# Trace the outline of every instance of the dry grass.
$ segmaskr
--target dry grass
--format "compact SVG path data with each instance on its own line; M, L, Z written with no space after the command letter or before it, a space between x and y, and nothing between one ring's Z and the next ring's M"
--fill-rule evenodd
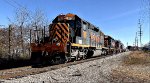
M127 65L131 65L140 64L145 65L150 64L150 54L147 52L139 51L135 51L133 52L129 55L125 57L124 58L123 63Z
M111 71L113 72L111 74L113 79L117 82L119 81L120 82L126 83L130 82L131 83L131 82L138 83L150 83L150 56L147 52L139 51L135 51L133 52L127 56L123 58L123 64L117 68Z
M144 72L140 72L136 70L132 69L134 70L130 70L124 69L125 67L124 68L120 68L116 70L113 70L111 74L111 78L112 78L114 82L127 83L150 83L150 77L149 73Z

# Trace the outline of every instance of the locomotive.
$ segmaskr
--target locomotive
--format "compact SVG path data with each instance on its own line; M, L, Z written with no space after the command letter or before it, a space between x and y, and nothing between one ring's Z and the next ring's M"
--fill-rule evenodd
M36 42L32 42L30 46L31 46L31 61L33 61L33 65L48 63L55 64L59 64L64 63L70 61L79 60L89 58L93 56L95 56L111 54L119 52L121 52L121 49L123 49L123 45L120 41L116 40L109 36L104 34L100 29L89 22L80 18L80 17L74 14L69 13L67 14L62 14L57 16L52 22L49 26L49 34L46 38L45 36L45 32L41 39L37 39Z

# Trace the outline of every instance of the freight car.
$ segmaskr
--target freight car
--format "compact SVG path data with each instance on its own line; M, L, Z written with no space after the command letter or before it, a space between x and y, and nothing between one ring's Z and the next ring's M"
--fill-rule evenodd
M107 54L111 54L115 53L115 42L114 38L110 37L112 36L105 35L104 39L105 43L104 41L104 46L107 50L107 52L106 50Z
M107 53L105 54L114 54L122 52L124 52L124 47L123 49L124 46L122 42L118 40L116 40L110 36L109 35L105 35L104 42L105 40L104 45L105 49Z
M120 42L122 41L116 40L115 45L115 47L116 51L114 52L119 53L124 51L123 46L124 48L123 43Z
M112 37L104 35L104 34L99 28L88 22L82 19L76 15L74 14L69 14L71 13L65 15L61 15L63 14L57 16L52 22L49 27L49 35L48 37L42 36L43 37L40 41L38 37L38 39L36 42L32 43L31 44L31 59L34 63L34 65L37 64L43 64L49 62L53 64L59 64L67 62L67 61L78 60L92 57L93 56L110 54L114 53L115 45L115 41Z

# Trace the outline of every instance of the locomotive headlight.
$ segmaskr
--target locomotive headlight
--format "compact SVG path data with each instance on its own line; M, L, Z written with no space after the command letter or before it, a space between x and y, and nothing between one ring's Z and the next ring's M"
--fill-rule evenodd
M60 43L56 43L56 46L60 46Z

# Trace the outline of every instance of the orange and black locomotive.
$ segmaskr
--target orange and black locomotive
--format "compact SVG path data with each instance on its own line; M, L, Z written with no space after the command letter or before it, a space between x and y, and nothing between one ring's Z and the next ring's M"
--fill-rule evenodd
M63 15L62 14L57 16L52 22L53 23L49 25L49 34L47 37L43 36L44 37L40 40L36 40L39 42L35 42L31 43L31 51L32 51L31 55L31 59L34 63L35 64L41 64L49 62L53 64L58 64L68 62L66 61L78 60L92 57L93 56L104 55L116 52L121 49L119 45L122 45L120 41L116 41L112 38L109 36L104 35L104 34L99 28L88 22L82 19L76 15L74 14L69 14ZM116 43L116 47L115 45Z

